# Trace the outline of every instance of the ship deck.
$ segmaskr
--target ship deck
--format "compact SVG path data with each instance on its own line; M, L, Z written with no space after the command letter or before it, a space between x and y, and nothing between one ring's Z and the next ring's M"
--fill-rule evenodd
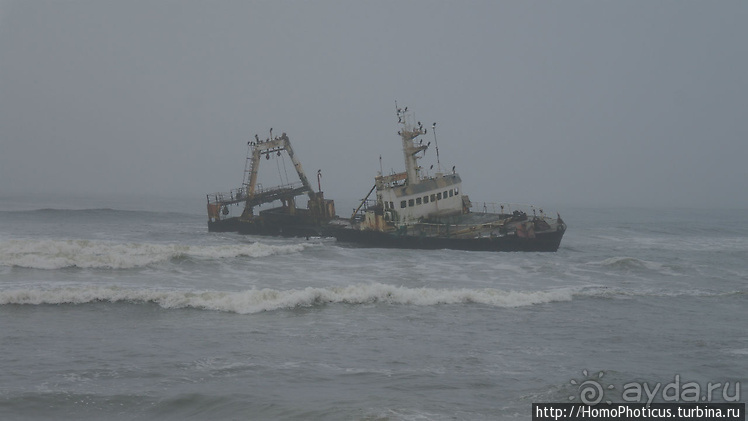
M426 221L409 225L403 231L402 227L392 226L391 232L396 232L403 235L423 237L442 238L468 239L488 237L500 237L508 235L517 235L518 228L522 232L522 224L530 225L541 225L543 229L534 228L534 233L555 232L561 224L557 219L546 216L530 217L526 215L517 215L493 213L472 212L466 214L443 217L438 220ZM330 222L330 226L334 229L357 229L348 219L337 219ZM533 219L541 222L533 224Z

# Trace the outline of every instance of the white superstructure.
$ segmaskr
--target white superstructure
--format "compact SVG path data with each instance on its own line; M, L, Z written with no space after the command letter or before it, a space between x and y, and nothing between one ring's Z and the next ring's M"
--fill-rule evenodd
M470 201L462 194L461 179L455 171L445 174L439 171L432 176L425 175L418 163L423 154L430 146L431 142L424 143L419 137L428 133L420 122L414 122L412 114L407 113L407 108L397 110L398 120L402 127L398 133L401 137L406 171L388 175L380 175L375 178L376 202L375 206L366 210L362 223L365 228L383 230L396 226L409 225L441 217L466 213Z

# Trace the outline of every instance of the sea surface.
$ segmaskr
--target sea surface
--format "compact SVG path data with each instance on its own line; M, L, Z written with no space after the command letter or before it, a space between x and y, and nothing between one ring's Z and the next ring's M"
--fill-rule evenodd
M351 247L326 238L290 239L208 232L203 201L150 199L121 201L1 197L0 210L0 420L76 419L141 420L479 420L530 419L532 402L578 402L584 398L580 385L589 379L601 385L602 399L623 402L621 394L633 384L671 386L680 399L689 399L685 384L698 385L703 399L709 383L720 384L709 400L746 402L748 386L748 210L597 208L558 208L569 227L558 253L506 253L375 249Z

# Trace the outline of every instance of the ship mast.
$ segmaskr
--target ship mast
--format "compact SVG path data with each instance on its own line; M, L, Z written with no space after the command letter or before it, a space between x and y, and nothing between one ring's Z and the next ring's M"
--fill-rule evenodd
M407 184L418 184L420 180L419 168L417 160L422 157L416 155L419 153L426 150L430 144L423 145L421 140L416 146L415 139L419 136L427 133L419 121L417 127L407 120L412 118L412 114L407 113L408 108L401 109L396 106L398 121L402 126L401 130L397 133L401 136L407 176Z

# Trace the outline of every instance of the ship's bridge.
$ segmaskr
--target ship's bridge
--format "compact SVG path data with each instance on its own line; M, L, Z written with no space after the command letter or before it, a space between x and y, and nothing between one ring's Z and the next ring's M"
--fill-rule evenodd
M377 190L377 201L382 204L385 214L392 221L396 221L400 223L411 223L437 215L443 216L464 213L461 184L461 179L457 173L445 175L439 174L432 178L422 178L418 184L401 185L390 187L384 186Z

